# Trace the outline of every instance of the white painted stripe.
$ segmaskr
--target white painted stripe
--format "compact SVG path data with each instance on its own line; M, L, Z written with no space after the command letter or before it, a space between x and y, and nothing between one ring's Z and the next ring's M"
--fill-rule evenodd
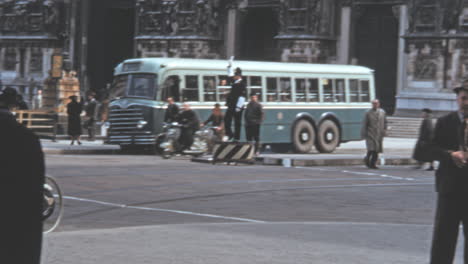
M125 208L141 210L150 211L166 212L180 214L188 215L205 217L222 219L229 220L233 220L245 222L258 223L266 223L265 221L250 219L246 218L232 217L218 215L198 213L194 212L177 210L166 209L135 206L106 202L90 199L75 197L69 196L65 196L62 198L66 199L84 202L88 202L103 205L120 208Z
M225 149L221 151L221 153L215 158L218 159L224 159L227 155L235 146L236 145L227 145Z
M249 150L250 146L251 145L243 145L239 151L231 158L234 160L238 160L243 156L245 152Z
M294 168L306 169L310 169L323 171L327 171L340 172L350 174L363 175L372 176L376 176L384 178L388 178L398 180L414 181L415 180L414 178L406 177L395 176L384 174L375 173L369 172L350 171L348 170L336 170L319 168L301 167L296 167Z

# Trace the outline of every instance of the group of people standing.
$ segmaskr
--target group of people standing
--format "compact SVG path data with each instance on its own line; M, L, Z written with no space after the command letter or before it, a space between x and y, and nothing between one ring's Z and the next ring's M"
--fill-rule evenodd
M197 114L191 109L189 104L183 103L183 111L180 111L172 96L167 98L168 105L165 114L164 122L179 122L183 127L180 142L185 149L190 148L193 142L193 136L200 126L204 126L210 124L215 127L216 135L221 142L226 134L228 141L238 142L240 138L243 117L245 122L246 139L250 142L254 142L255 148L255 153L258 153L260 146L260 127L264 119L264 115L263 106L259 103L257 94L253 93L250 96L250 100L245 108L245 100L247 92L245 81L242 77L242 72L240 68L236 68L231 79L231 89L226 99L227 110L224 116L219 102L215 104L211 114L204 122L200 124ZM234 120L234 130L231 128ZM230 65L228 68L230 72Z
M83 127L87 129L88 135L88 141L95 141L95 124L98 119L99 109L99 103L94 96L96 96L94 92L90 92L87 97L87 102L85 103L83 99L79 101L77 96L71 96L68 98L72 101L67 105L68 123L68 133L71 137L71 141L70 145L74 145L75 141L76 141L78 145L81 145L80 137L81 137ZM84 109L85 113L85 122L82 124L81 115Z

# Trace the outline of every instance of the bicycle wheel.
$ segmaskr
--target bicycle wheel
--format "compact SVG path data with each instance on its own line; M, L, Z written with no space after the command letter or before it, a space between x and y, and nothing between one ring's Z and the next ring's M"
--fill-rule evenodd
M45 177L43 200L43 233L50 233L58 227L63 216L63 196L58 184L55 179L50 176Z

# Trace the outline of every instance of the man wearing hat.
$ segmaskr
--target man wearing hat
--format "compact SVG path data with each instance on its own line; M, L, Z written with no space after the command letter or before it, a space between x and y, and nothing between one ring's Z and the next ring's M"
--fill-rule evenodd
M255 153L258 154L260 141L259 134L260 136L260 128L262 121L263 123L264 117L263 107L258 101L258 96L255 92L250 95L250 101L246 107L245 116L245 124L246 122L245 128L247 141L251 142L255 140Z
M236 68L234 72L234 76L232 78L232 84L231 89L227 97L226 102L227 109L224 120L225 126L226 134L230 140L238 141L240 138L242 115L246 93L246 86L243 80L242 76L242 72L240 68ZM233 134L231 125L233 116L235 129ZM230 66L227 67L230 69Z
M468 168L467 164L468 158L467 152L468 140L468 86L454 88L458 109L438 119L434 132L434 136L433 141L430 146L430 152L434 160L438 160L440 164L436 172L437 205L431 253L431 264L448 264L453 262L459 228L460 224L463 224L463 230L465 238L464 253L464 263L468 263L468 244L466 240L468 236Z
M0 94L0 171L3 189L0 193L0 198L2 202L3 222L3 230L0 239L1 257L2 263L17 263L40 264L40 259L42 236L42 210L44 177L45 171L44 158L39 139L28 129L18 123L9 109L16 106L17 91L7 86Z

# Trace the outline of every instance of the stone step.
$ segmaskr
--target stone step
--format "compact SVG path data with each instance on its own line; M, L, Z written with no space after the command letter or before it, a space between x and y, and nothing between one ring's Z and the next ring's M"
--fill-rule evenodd
M387 117L387 125L389 128L387 136L391 137L406 138L417 138L419 133L419 128L423 119L421 118L414 118L394 117Z

